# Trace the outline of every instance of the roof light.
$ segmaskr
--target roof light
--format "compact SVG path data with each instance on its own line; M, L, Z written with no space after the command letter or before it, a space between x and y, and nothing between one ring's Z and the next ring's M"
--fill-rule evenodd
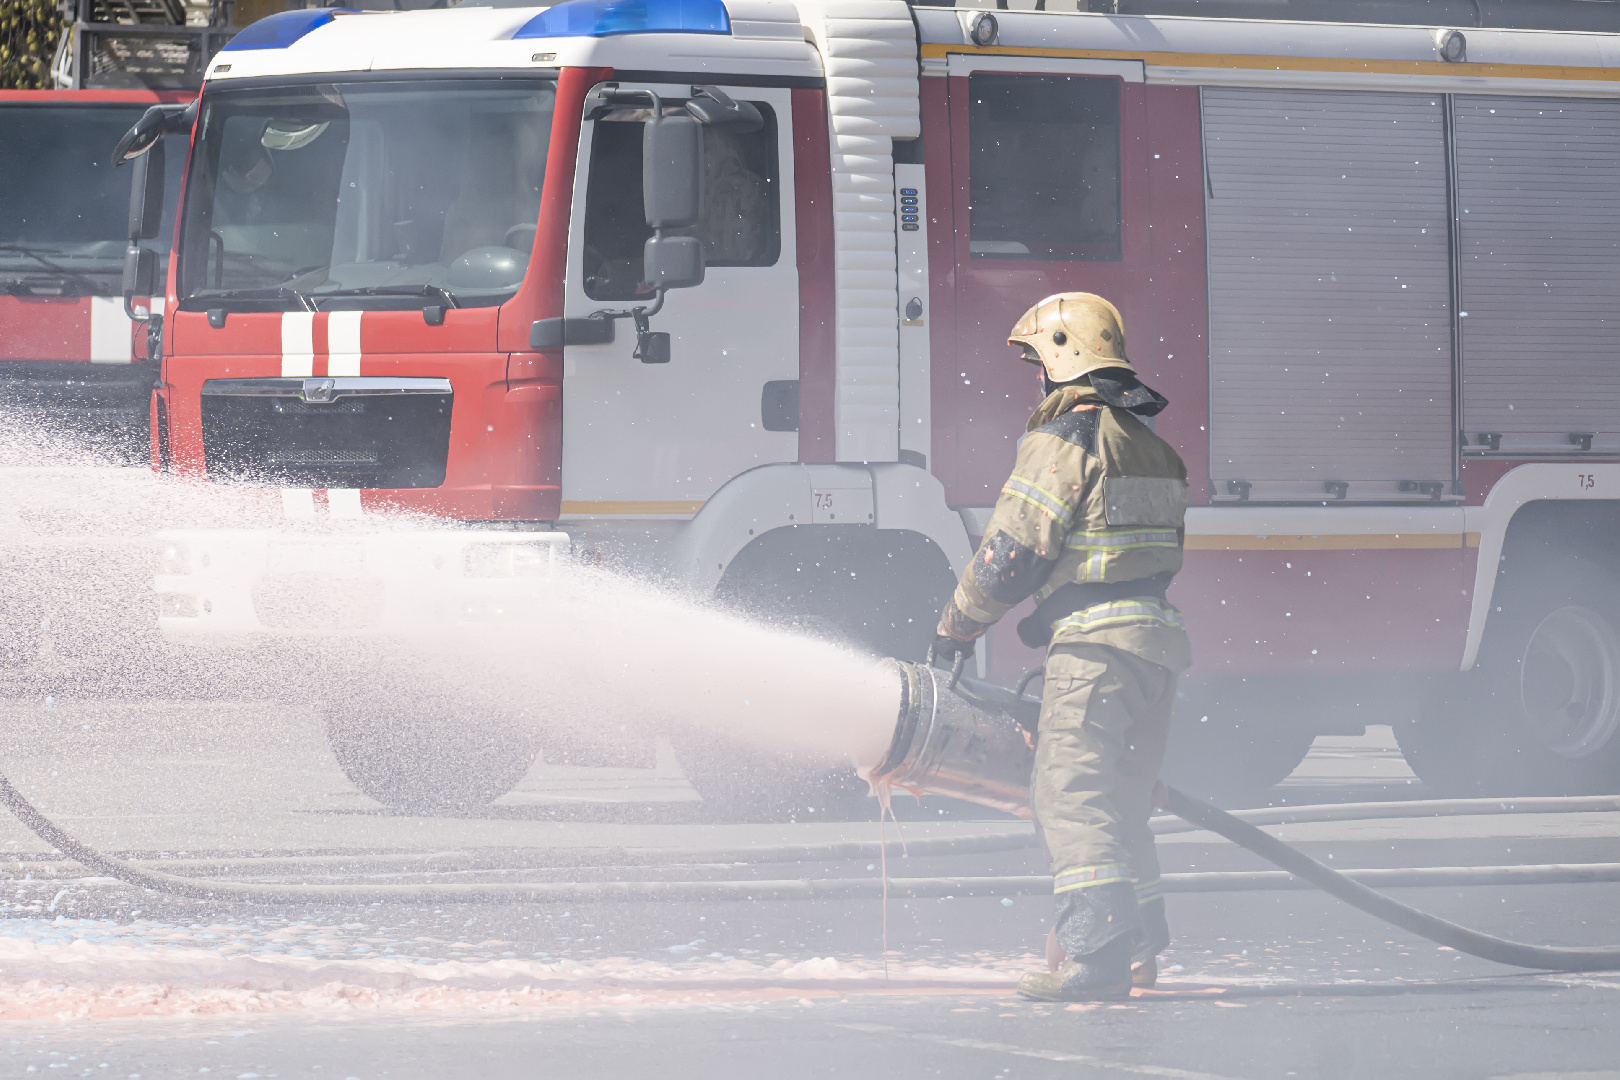
M339 14L359 14L351 9L327 8L289 10L275 13L253 22L239 32L223 47L222 51L286 48L311 32L331 22Z
M537 15L515 33L515 39L559 37L597 37L633 33L684 33L727 34L731 32L729 16L722 0L564 0Z

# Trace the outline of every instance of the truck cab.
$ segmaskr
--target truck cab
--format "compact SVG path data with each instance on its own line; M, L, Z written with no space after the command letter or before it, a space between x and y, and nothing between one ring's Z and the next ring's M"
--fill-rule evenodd
M152 104L188 102L191 93L135 90L0 91L0 170L7 179L0 201L0 406L16 411L126 458L143 459L147 444L149 403L156 372L133 362L132 326L120 294L129 193L129 173L115 169L109 151L123 133ZM176 191L185 153L185 138L172 136L168 185ZM142 241L163 262L168 258L168 232L160 231L161 239Z

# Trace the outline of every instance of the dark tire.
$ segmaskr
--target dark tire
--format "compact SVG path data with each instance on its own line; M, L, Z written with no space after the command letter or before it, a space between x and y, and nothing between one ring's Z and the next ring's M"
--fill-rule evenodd
M329 713L326 728L331 749L346 777L368 797L393 808L425 815L465 813L478 810L513 789L531 767L538 751L534 740L524 731L489 723L467 722L436 716L407 716L366 709Z
M771 531L751 542L732 562L715 594L718 603L765 623L797 630L872 654L916 661L924 657L940 612L956 584L947 557L932 541L914 532L874 530L869 526L815 526Z
M787 754L768 754L717 736L689 733L675 742L677 757L684 774L703 800L701 813L705 819L729 822L777 822L827 820L878 820L879 804L852 768L830 769L824 760L799 759Z
M920 660L925 654L941 609L956 584L947 559L935 543L916 533L839 525L774 530L756 539L732 562L716 593L717 602L763 624L803 633L865 654ZM767 753L704 731L674 733L676 752L686 776L704 800L706 817L731 821L877 820L878 803L851 767L832 768L824 761Z
M1437 793L1461 796L1606 794L1620 789L1620 584L1611 573L1589 562L1567 558L1500 582L1475 670L1433 680L1417 721L1396 727L1397 739L1410 767Z
M1315 736L1286 698L1264 693L1264 684L1225 680L1220 684L1190 687L1179 696L1173 716L1166 758L1161 774L1168 785L1223 806L1249 805L1264 798L1265 793L1292 773L1309 751Z

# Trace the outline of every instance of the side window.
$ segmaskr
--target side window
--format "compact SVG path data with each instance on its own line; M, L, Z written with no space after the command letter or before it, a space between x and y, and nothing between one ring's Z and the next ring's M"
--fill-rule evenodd
M974 74L969 77L970 254L976 258L1072 260L1121 260L1119 81L1107 77Z
M766 122L758 131L742 134L704 129L706 163L704 217L696 227L674 231L702 238L708 267L775 265L781 250L776 120L769 105L755 102ZM651 293L643 285L643 244L652 235L643 218L642 165L643 122L605 119L594 125L585 216L585 293L594 300L631 300Z

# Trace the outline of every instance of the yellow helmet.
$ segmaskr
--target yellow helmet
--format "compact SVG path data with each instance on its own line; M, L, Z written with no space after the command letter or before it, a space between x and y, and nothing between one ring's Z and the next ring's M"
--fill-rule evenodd
M1008 339L1009 343L1023 346L1025 361L1043 365L1050 380L1056 383L1066 383L1101 368L1122 368L1135 371L1126 359L1124 331L1120 314L1110 302L1095 294L1072 292L1050 295L1028 310L1016 323Z

